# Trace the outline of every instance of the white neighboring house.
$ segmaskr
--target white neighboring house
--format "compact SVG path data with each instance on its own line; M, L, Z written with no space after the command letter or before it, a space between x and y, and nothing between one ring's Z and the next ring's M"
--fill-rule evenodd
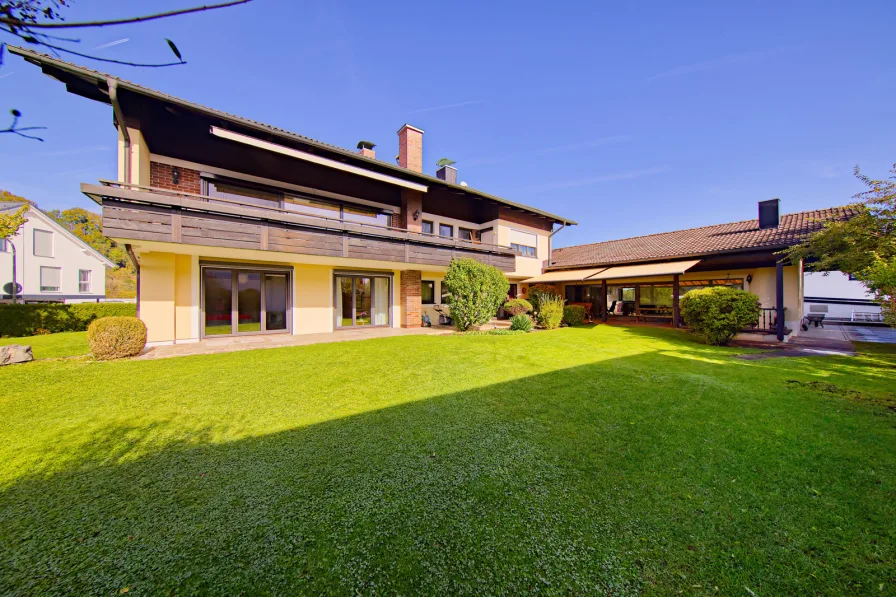
M880 306L873 302L871 294L863 283L842 272L805 272L804 277L804 314L823 313L826 320L847 321L882 321Z
M105 280L106 268L114 268L115 264L37 208L30 206L26 216L28 220L15 236L7 240L0 239L0 299L12 299L12 249L9 242L14 243L16 255L16 280L21 289L19 298L29 301L85 302L105 299ZM13 212L20 208L22 203L0 203L0 213Z

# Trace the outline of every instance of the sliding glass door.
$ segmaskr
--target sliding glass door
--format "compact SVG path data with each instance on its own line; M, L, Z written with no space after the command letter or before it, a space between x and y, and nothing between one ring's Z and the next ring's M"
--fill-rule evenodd
M335 323L337 328L376 326L389 326L390 285L391 278L386 276L364 275L336 275L335 280Z
M285 271L266 271L257 269L202 266L203 316L203 337L226 336L233 335L287 332L289 328L290 299L289 294L289 273Z

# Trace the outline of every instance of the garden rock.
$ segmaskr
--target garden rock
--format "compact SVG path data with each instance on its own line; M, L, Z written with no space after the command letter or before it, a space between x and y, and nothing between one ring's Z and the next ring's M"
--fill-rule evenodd
M0 366L5 365L29 362L33 360L32 348L29 346L14 344L9 345L0 346Z

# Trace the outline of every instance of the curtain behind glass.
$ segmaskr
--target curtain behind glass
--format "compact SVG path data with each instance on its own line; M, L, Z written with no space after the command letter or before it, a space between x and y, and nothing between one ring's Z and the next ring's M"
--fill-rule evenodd
M388 309L389 307L389 278L374 278L373 307L372 305L373 317L373 325L387 325L389 321Z

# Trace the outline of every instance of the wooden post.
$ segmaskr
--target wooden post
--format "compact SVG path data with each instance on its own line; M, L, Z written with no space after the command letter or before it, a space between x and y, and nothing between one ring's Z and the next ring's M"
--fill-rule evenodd
M635 293L635 297L634 312L636 317L636 321L639 320L640 314L640 285L636 284L634 288Z
M601 318L602 322L606 323L608 318L607 309L607 293L608 291L607 286L607 282L605 279L601 281L601 303L602 307Z
M783 289L784 271L783 269L784 265L783 260L779 259L776 263L776 325L777 341L784 341L784 298Z
M680 316L679 295L680 291L679 274L674 274L673 277L672 296L673 305L673 327L676 328L680 327Z

